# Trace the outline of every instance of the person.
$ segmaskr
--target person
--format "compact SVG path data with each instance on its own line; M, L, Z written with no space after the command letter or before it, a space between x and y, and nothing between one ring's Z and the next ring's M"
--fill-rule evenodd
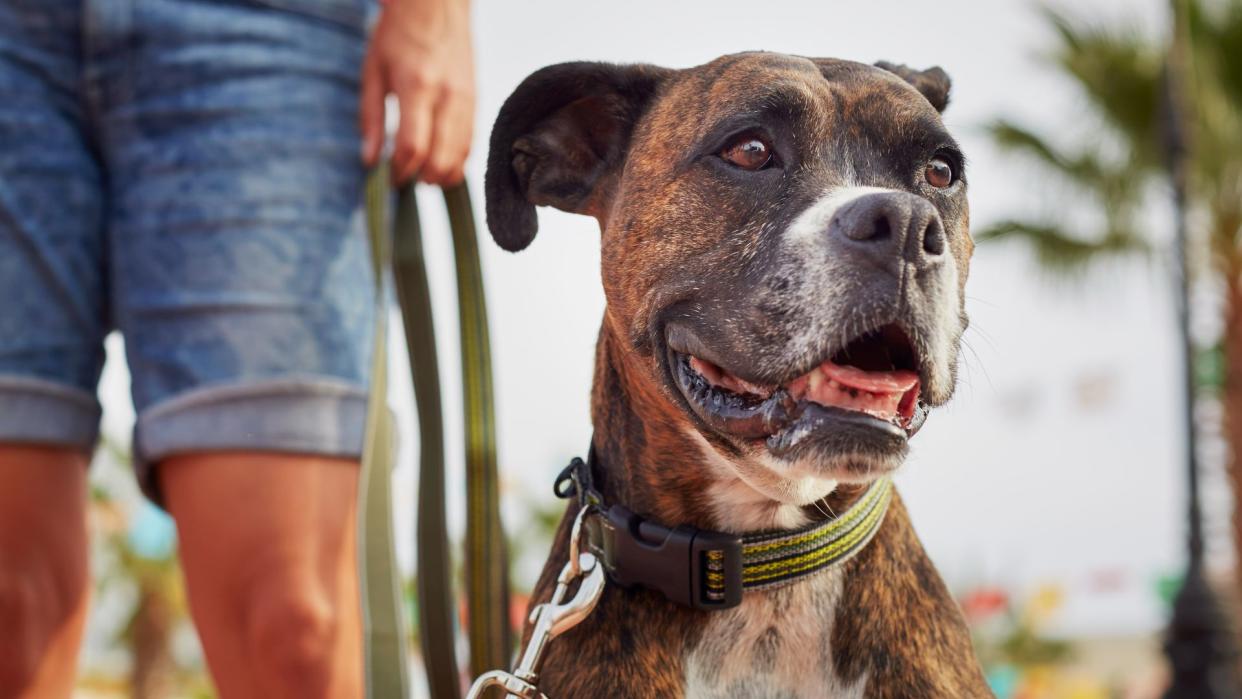
M361 627L355 563L355 503L368 382L373 290L361 203L365 167L376 163L384 146L386 96L394 95L400 114L391 149L392 178L448 185L461 180L472 133L473 71L468 0L391 0L373 7L365 0L4 0L0 13L0 697L68 697L88 608L86 469L98 435L100 408L95 397L109 331L123 333L137 418L132 450L139 484L176 519L190 607L220 697L361 697Z

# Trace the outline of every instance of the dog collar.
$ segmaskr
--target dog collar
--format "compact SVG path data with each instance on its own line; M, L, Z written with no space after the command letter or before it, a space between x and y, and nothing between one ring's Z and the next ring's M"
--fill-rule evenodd
M769 589L786 585L845 562L866 546L880 527L892 498L893 484L887 476L873 482L861 498L839 517L798 530L740 536L682 525L670 528L642 517L619 504L608 505L594 485L594 448L586 461L575 457L558 477L553 491L561 498L577 496L580 507L589 508L583 522L587 546L604 567L612 581L625 587L637 585L657 590L673 601L700 610L726 609L740 604L743 591Z

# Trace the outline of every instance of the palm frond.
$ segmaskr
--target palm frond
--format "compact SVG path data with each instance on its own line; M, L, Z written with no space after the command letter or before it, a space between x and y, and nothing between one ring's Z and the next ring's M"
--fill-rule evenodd
M986 129L994 142L1003 149L1018 152L1028 156L1059 173L1082 184L1093 186L1099 181L1103 167L1093 153L1079 153L1072 156L1061 153L1041 136L1015 123L1000 118L987 125Z
M1007 120L997 119L985 127L992 139L1000 148L1026 156L1055 174L1067 179L1081 190L1093 196L1109 211L1120 211L1130 209L1147 178L1154 170L1143 163L1134 163L1127 160L1117 163L1106 161L1096 150L1082 149L1070 154L1051 145L1043 136Z
M1237 202L1242 195L1239 184L1242 179L1242 41L1242 0L1230 0L1223 3L1192 2L1188 21L1191 47L1189 88L1191 92L1191 140L1197 185L1215 213L1228 217L1240 210Z
M1112 28L1080 21L1046 7L1043 13L1056 32L1060 43L1053 51L1052 60L1074 78L1095 111L1122 136L1135 161L1156 165L1160 163L1161 147L1159 124L1163 62L1163 45L1160 41L1144 36L1135 28Z
M1223 3L1214 3L1214 7L1205 7L1203 2L1190 2L1189 19L1190 43L1194 48L1196 63L1209 63L1215 89L1220 90L1237 111L1242 112L1242 3L1238 0L1229 0Z
M1038 223L1016 220L1005 220L988 227L975 235L976 243L984 244L1007 240L1021 241L1030 247L1042 267L1059 274L1072 275L1082 273L1091 263L1110 257L1150 252L1150 244L1141 236L1123 229L1113 230L1095 239L1086 239L1072 235L1054 224Z

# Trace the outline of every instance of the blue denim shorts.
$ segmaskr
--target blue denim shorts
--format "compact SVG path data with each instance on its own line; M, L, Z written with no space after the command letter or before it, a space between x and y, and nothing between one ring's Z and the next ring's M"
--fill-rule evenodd
M95 394L104 356L103 337L115 328L124 335L137 419L133 454L146 493L159 499L151 465L180 452L259 450L352 457L362 453L374 296L361 204L363 175L356 119L360 72L371 9L367 0L6 0L0 4L0 442L50 444L90 450L98 438L100 408Z

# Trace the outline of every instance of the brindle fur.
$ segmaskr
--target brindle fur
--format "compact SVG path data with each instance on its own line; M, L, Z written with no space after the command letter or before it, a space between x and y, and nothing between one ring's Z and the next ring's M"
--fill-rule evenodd
M753 53L731 56L682 72L642 65L566 64L530 76L503 107L493 132L487 177L488 224L499 244L514 251L531 243L537 227L533 205L548 205L597 217L602 228L602 273L607 305L597 347L592 413L605 497L661 522L721 529L704 487L703 454L690 435L698 431L723 458L739 460L753 456L748 447L703 427L671 384L661 334L671 309L694 308L721 352L751 380L778 380L798 361L787 348L802 309L790 307L782 298L789 271L778 266L767 241L821 193L844 182L910 189L909 161L923 134L944 135L937 111L947 102L948 80L942 71L915 71L899 66L874 67L842 61ZM822 637L825 661L844 683L862 680L866 697L988 697L962 616L912 530L905 508L897 497L874 541L841 569L841 598ZM539 687L552 699L588 697L679 697L686 691L686 655L699 645L711 614L677 606L653 592L608 585L597 608L585 622L550 644ZM690 153L715 137L706 131L740 113L760 112L777 121L801 154L797 176L740 188ZM971 248L964 192L935 201L944 223L948 245L964 284ZM546 601L566 557L570 506L532 599ZM750 656L758 672L770 664L781 629L775 626ZM858 482L840 487L826 501L830 511L841 512L865 487ZM938 402L948 399L952 385L927 386Z

